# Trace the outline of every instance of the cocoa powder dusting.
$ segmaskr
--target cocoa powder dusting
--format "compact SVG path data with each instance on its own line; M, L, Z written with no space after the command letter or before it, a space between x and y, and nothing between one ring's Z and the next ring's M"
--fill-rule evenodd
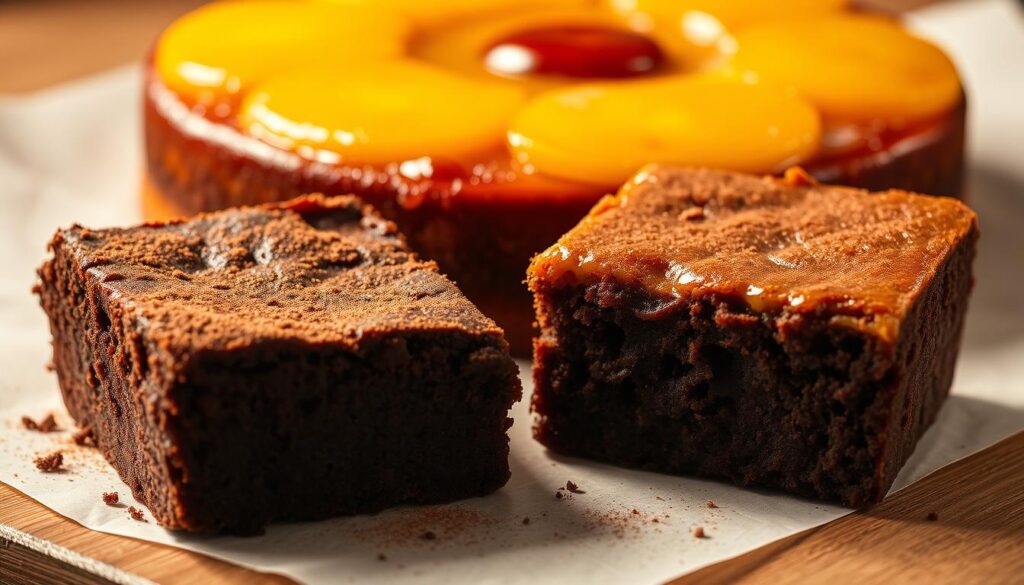
M358 539L372 544L382 549L412 545L429 541L434 542L455 543L463 545L496 538L495 531L490 530L499 522L493 518L478 512L458 507L432 506L409 510L402 513L383 518L378 518L354 529L353 533Z

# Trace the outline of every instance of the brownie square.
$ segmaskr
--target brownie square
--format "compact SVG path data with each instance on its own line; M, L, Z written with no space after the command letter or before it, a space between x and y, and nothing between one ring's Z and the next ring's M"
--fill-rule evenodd
M156 519L168 528L192 531L253 533L272 520L298 520L374 511L398 503L433 503L486 494L507 483L509 410L522 391L501 330L478 311L435 266L412 255L394 227L356 199L310 197L275 206L233 209L182 221L119 229L92 230L77 226L59 231L51 242L52 258L39 269L41 303L51 322L55 366L66 405L79 424L90 429L98 447Z
M976 215L959 201L892 191L882 193L815 185L796 169L783 180L717 171L652 167L640 173L614 196L602 200L580 224L532 262L528 277L542 334L535 342L534 437L554 451L646 469L717 477L856 506L882 499L923 432L932 423L950 388L972 276L971 267L977 236Z

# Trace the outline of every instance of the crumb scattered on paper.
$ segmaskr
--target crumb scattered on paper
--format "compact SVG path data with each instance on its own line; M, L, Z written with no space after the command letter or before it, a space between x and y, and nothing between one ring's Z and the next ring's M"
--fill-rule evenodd
M49 473L63 471L63 455L61 451L57 451L49 454L37 456L34 460L34 464L38 470Z

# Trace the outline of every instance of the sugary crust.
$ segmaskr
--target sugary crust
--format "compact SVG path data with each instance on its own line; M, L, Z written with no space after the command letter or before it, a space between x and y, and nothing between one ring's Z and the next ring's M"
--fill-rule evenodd
M715 294L739 298L756 310L792 313L824 313L862 318L889 317L898 321L933 277L946 256L976 227L976 215L958 200L893 191L874 193L850 188L791 183L785 180L703 169L683 169L651 166L625 185L615 197L606 198L575 228L533 262L529 272L531 287L556 286L564 282L593 282L609 276L626 285L635 284L666 298L698 297ZM892 321L872 323L881 327L897 326Z
M109 297L124 299L155 341L177 353L211 349L233 349L272 339L356 347L362 339L403 331L461 331L469 335L501 336L501 330L479 312L431 262L422 261L409 252L393 224L381 218L355 198L311 196L280 204L203 214L189 220L155 223L124 229L91 230L77 226L58 232L50 246L70 248L77 262L107 290Z

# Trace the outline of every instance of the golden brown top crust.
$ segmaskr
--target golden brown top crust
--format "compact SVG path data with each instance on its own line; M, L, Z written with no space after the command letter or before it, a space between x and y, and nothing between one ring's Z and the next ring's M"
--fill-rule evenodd
M825 312L852 315L888 314L899 318L930 280L951 251L976 232L976 214L957 200L895 191L875 193L849 188L817 185L792 172L783 180L713 170L654 167L641 171L614 196L604 198L587 217L555 245L535 258L529 272L532 290L611 278L644 287L651 294L671 296L718 294L744 299L756 311Z
M432 262L421 261L410 252L394 227L354 197L324 198L316 195L273 206L242 208L201 215L184 221L146 225L124 229L91 230L77 226L58 232L50 247L65 247L75 260L125 311L132 311L152 339L174 353L240 348L271 339L357 348L362 340L387 334L450 331L494 337L500 345L501 330L475 308Z

